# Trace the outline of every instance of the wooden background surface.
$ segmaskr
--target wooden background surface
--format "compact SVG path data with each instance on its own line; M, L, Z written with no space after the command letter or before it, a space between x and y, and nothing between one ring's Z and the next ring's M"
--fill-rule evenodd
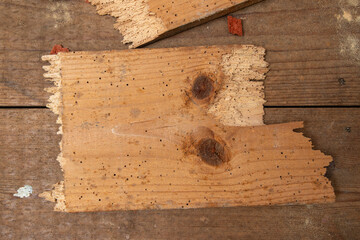
M63 178L56 157L59 153L56 116L44 107L48 96L42 89L51 85L43 80L40 56L48 53L54 44L62 44L72 50L105 50L126 48L121 43L121 35L113 28L114 18L97 16L94 7L81 0L0 0L0 107L0 233L3 239L212 239L360 239L360 229L360 84L359 40L360 24L357 20L359 9L354 0L268 0L232 14L244 19L244 38L228 34L226 17L218 19L152 44L146 47L166 47L221 44L255 44L267 48L266 60L270 63L270 71L265 82L266 106L265 123L278 123L299 120L305 121L304 134L313 139L315 148L333 156L334 161L327 173L335 189L337 202L333 204L319 205L220 208L187 210L170 210L128 211L72 214L53 212L53 204L41 199L36 195L48 189ZM25 184L33 185L34 193L31 197L22 199L12 197L16 190ZM351 13L351 19L344 13Z

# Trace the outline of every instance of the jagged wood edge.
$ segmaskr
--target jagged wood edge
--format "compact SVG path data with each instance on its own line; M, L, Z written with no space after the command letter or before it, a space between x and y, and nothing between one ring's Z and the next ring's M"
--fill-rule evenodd
M160 35L167 31L163 21L154 14L150 12L148 4L147 5L148 0L144 0L140 1L136 0L132 1L120 1L122 2L111 0L89 0L90 3L95 6L97 11L99 15L109 15L116 18L116 24L114 24L114 28L118 30L123 36L122 43L127 44L132 43L128 46L131 48L135 48L139 46L149 42L155 39Z
M208 113L213 115L220 120L222 124L230 126L256 126L263 125L264 110L263 106L265 102L264 85L265 75L268 71L268 64L265 60L265 50L264 48L251 45L242 45L238 47L234 47L231 53L222 55L221 66L226 78L223 88L215 98L214 102L208 110Z
M58 116L56 123L61 125L60 126L57 134L63 135L62 126L62 90L61 67L61 59L60 54L56 55L48 55L42 56L42 61L46 61L50 63L50 65L43 66L43 69L46 71L43 75L45 79L54 83L54 87L46 88L45 91L52 94L47 101L49 102L46 106L54 113ZM56 211L66 211L66 204L64 192L64 181L61 181L55 184L54 183L52 190L39 194L39 197L45 198L47 200L52 202L56 202L54 209ZM60 152L56 160L60 163L60 165L63 172L63 167L66 161L63 157L62 150L62 139L59 143L60 148Z

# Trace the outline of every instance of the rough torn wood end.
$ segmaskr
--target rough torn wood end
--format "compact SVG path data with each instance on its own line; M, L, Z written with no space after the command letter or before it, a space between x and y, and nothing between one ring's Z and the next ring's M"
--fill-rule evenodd
M150 42L162 36L176 33L183 29L198 25L208 20L219 17L231 12L255 3L262 0L235 0L231 1L225 0L210 0L206 1L188 0L179 0L175 1L159 0L132 1L124 0L89 0L90 3L96 6L97 12L101 15L110 15L116 18L117 23L113 26L120 31L123 36L123 44L131 43L130 48L137 47Z
M93 52L60 53L56 56L44 56L43 60L49 61L51 65L43 68L48 72L43 75L56 83L56 87L48 90L56 95L51 97L49 107L60 116L58 122L62 124L61 154L59 158L64 174L63 194L44 194L49 200L57 196L64 197L55 209L68 212L120 210L129 209L158 209L261 205L293 203L321 203L334 201L335 196L329 180L324 176L327 164L333 159L312 148L310 140L292 130L303 127L300 122L264 126L262 121L264 97L262 81L267 70L267 64L264 60L265 50L258 46L222 46Z
M48 201L54 202L56 203L54 209L56 211L66 211L65 199L64 190L64 181L60 181L59 183L54 184L52 190L44 192L38 195L41 197L47 200Z

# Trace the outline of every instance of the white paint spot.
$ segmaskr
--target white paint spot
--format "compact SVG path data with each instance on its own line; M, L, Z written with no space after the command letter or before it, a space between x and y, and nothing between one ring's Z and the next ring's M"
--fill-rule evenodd
M28 185L23 186L25 187L20 187L17 191L17 193L13 194L13 196L21 198L22 198L26 197L25 198L29 197L32 193L33 191L32 186Z
M126 234L125 237L127 240L130 239L130 235L128 234Z

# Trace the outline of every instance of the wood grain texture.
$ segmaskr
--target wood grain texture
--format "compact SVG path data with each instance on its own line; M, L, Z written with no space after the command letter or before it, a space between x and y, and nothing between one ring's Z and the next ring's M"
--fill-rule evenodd
M231 45L225 46L154 49L145 49L129 51L97 52L85 52L61 53L57 56L49 55L42 57L52 64L43 68L48 72L43 76L55 82L56 88L47 88L47 91L54 94L50 99L50 107L59 115L59 108L69 109L73 108L77 113L68 112L69 116L63 113L65 118L69 117L76 122L77 114L83 116L95 110L100 111L98 117L100 121L103 113L109 118L106 107L121 107L122 112L110 119L122 118L123 122L127 122L158 118L185 109L191 112L203 109L205 114L209 113L224 125L255 126L263 124L263 105L264 101L263 82L268 64L264 61L265 49L249 45Z
M344 27L341 31L336 16L344 14L339 1L329 0L314 1L306 0L300 2L289 0L266 0L234 13L233 16L243 19L245 37L232 36L228 31L226 17L220 18L149 45L149 47L171 47L228 44L254 44L267 48L266 60L271 65L265 84L266 106L355 106L360 104L360 69L353 59L341 53L341 44L348 33L359 38L359 29L356 25L343 22ZM0 106L45 106L49 96L42 89L51 85L43 81L41 56L49 52L54 44L61 44L75 51L81 51L123 49L128 47L120 43L122 38L118 31L113 28L114 21L112 17L98 15L94 7L82 0L65 1L31 0L1 0L0 7L2 12L0 30L2 35L0 43L0 58L2 66L0 70ZM64 20L63 16L71 16ZM338 82L342 77L345 81Z
M11 109L0 109L0 155L2 156L0 176L1 181L0 200L0 232L4 239L47 239L51 238L74 239L170 239L212 239L227 238L231 239L248 238L275 239L314 239L356 239L360 233L359 202L360 198L358 154L360 145L359 109L353 108L342 109L338 108L299 108L295 109L273 108L266 109L265 120L267 124L295 121L305 121L305 128L301 130L306 136L311 137L316 148L334 156L334 165L327 170L337 195L337 202L333 204L250 207L219 208L178 210L125 211L71 214L53 211L54 204L37 197L39 193L51 189L51 185L63 179L59 164L55 159L60 150L58 144L60 137L57 133L56 116L48 110L38 109L33 110ZM34 193L30 198L21 199L11 196L23 184L33 185ZM351 127L350 133L345 129Z
M173 137L173 131L156 131L154 135L142 136L128 136L137 130L128 133L118 132L121 137L109 135L110 129L106 126L99 133L91 127L85 131L72 130L70 124L64 133L61 156L64 174L64 185L52 193L57 203L55 210L73 212L146 209L160 209L264 205L294 203L318 203L333 202L335 197L329 181L324 175L328 164L332 159L323 155L320 151L311 151L311 141L292 130L303 126L300 124L292 123L259 127L237 128L226 128L222 132L214 127L204 129L202 125L194 126L187 131L199 138L191 142L184 142L186 150L178 151L183 146L176 144L185 136ZM213 150L217 157L220 156L222 162L213 167ZM88 141L85 137L90 135L102 141ZM186 130L181 120L177 129L182 131ZM209 141L216 141L215 144L225 144L222 146L214 146ZM224 154L222 148L226 148ZM87 122L92 123L90 118ZM167 135L171 140L166 139Z
M210 1L184 0L173 1L161 0L131 1L122 0L89 0L89 2L96 6L97 10L100 15L110 15L116 18L117 23L113 26L120 31L124 37L122 42L126 44L130 43L129 47L134 48L148 43L160 38L168 37L174 34L182 31L186 29L232 12L260 1L262 0L235 0L231 1L225 0L208 0Z
M334 201L334 193L329 181L324 176L325 168L332 160L331 156L326 156L319 151L313 151L311 141L292 130L303 127L299 122L285 124L254 127L262 125L263 109L262 79L267 71L264 56L264 49L251 46L214 46L208 47L133 50L112 52L78 52L44 56L51 64L44 67L47 72L43 75L54 81L56 86L47 90L55 94L50 99L49 107L59 116L58 123L62 124L59 133L64 135L60 144L62 151L58 159L64 172L64 182L57 185L53 193L41 195L57 203L55 210L72 212L129 209L160 209L250 205L262 205L290 203L321 203Z

